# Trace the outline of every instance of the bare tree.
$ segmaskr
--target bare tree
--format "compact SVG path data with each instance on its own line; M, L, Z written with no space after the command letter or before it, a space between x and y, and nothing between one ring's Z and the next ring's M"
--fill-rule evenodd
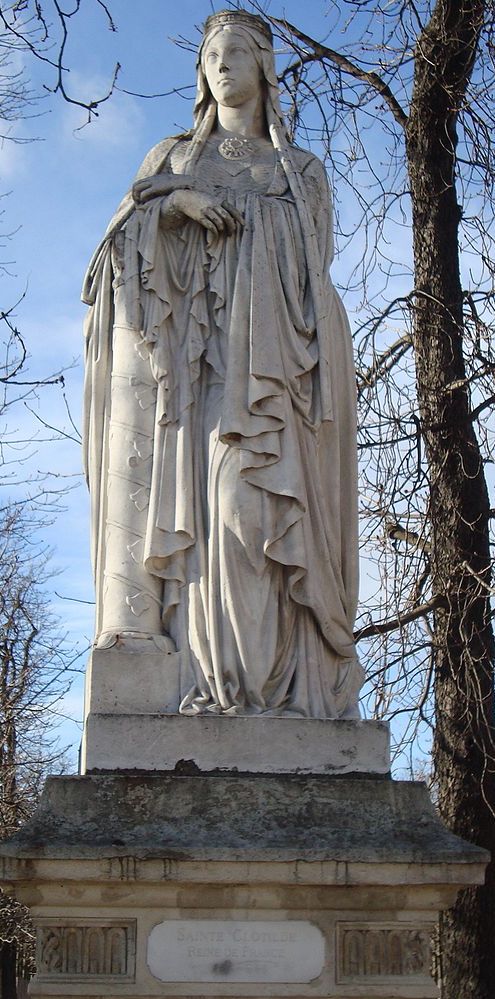
M37 803L45 777L49 773L64 770L64 751L60 749L54 731L63 698L77 669L77 653L70 647L67 637L50 611L50 595L46 587L49 568L49 553L43 550L32 540L39 527L37 511L32 515L26 505L12 505L0 513L0 825L2 836L9 836L28 819ZM0 895L0 972L7 990L2 993L15 999L14 982L17 977L27 977L33 970L33 934L27 911L12 900Z
M64 768L64 756L54 735L60 702L69 687L79 654L69 647L68 639L50 612L50 594L47 588L49 553L35 541L58 510L58 501L67 489L65 483L49 486L46 476L24 474L23 465L38 444L16 432L15 426L19 403L29 406L41 390L55 387L64 391L64 373L60 370L43 377L31 377L28 368L28 348L16 318L20 303L0 309L0 485L12 495L0 507L0 836L8 836L29 817L35 807L46 775ZM120 68L116 66L105 94L86 102L69 88L66 50L71 28L81 7L81 0L66 9L55 0L12 0L0 4L0 140L21 141L12 126L21 119L32 118L40 112L39 101L51 93L87 111L88 122L98 114L99 105L110 98ZM0 898L0 995L15 999L18 979L27 979L34 970L34 934L27 909L1 893ZM45 65L45 84L37 91L29 81L29 64L34 60ZM95 0L109 29L116 30L108 8L101 0ZM61 433L41 420L51 439ZM0 271L9 273L9 261L1 260ZM10 234L4 227L2 243L9 245Z
M489 497L493 456L494 355L490 337L494 314L493 189L495 174L492 140L494 124L493 8L488 0L441 0L419 3L348 2L327 7L331 41L311 38L299 27L269 16L289 55L281 77L294 134L323 145L343 209L338 228L340 243L355 266L346 290L349 302L359 300L360 323L355 335L361 424L363 547L369 558L368 596L357 633L374 682L369 706L376 716L395 718L396 734L413 758L432 732L435 792L442 817L453 831L491 850L495 844L495 773L493 736L492 509ZM444 999L488 999L493 990L492 943L495 931L494 867L490 864L486 887L462 892L456 906L442 918L440 982Z
M58 94L67 102L87 111L87 121L98 115L98 107L111 97L120 69L119 63L115 66L106 93L89 100L84 100L71 90L68 82L70 70L66 52L70 36L82 6L83 0L76 0L68 9L56 0L8 0L0 3L0 120L8 123L33 114L33 108L44 94ZM15 59L16 52L43 64L46 70L46 79L41 94L32 88L25 68L17 69ZM116 28L110 8L103 0L91 0L94 7L100 10L105 26L114 33Z
M51 94L86 111L88 122L98 115L99 106L111 98L120 67L115 66L105 93L88 100L81 99L69 86L70 67L67 63L67 48L84 0L76 0L67 7L56 0L0 0L0 141L29 142L33 137L21 138L11 127L22 119L34 117L40 113L40 102ZM24 442L14 436L10 420L14 407L21 401L28 404L40 389L47 386L58 386L64 390L64 372L58 371L35 378L30 377L27 369L28 349L16 316L21 302L0 306L0 480L5 484L19 483L20 448ZM38 496L45 509L60 492L57 488L51 494L45 482L31 483L28 490L29 502L33 501L38 486ZM89 0L85 7L92 6L101 13L103 25L113 33L116 29L109 6L101 0ZM36 87L30 82L29 71L35 62L43 66L43 82ZM3 251L15 233L10 233L1 213L0 246ZM67 406L70 431L62 431L51 428L55 435L65 437L78 434ZM11 261L0 259L0 272L8 275ZM0 198L6 198L6 192L0 192Z

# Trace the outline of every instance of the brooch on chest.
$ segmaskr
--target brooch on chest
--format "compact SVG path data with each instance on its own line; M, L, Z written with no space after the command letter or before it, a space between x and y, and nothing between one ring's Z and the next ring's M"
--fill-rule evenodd
M225 160L238 160L255 154L255 146L248 139L240 137L226 137L218 146L218 151Z

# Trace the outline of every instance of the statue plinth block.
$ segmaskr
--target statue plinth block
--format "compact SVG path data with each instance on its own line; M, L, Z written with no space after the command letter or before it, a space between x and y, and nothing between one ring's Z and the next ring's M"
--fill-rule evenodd
M158 713L153 715L139 714L90 714L86 721L82 766L83 772L104 771L177 771L181 773L216 772L263 773L350 774L388 775L390 769L388 725L380 722L347 720L326 720L262 716L187 716Z
M192 716L178 713L179 704L187 692L180 687L180 653L168 653L157 649L152 640L139 641L130 639L105 650L93 650L87 669L86 712L81 759L81 772L103 771L173 771L188 772L237 771L243 773L374 774L389 775L389 730L386 722L339 719L335 720L303 718L297 716L205 714Z
M29 824L0 849L3 883L30 907L38 930L37 974L30 987L32 996L49 997L198 997L375 997L425 999L438 995L430 974L432 933L438 911L452 903L459 888L482 881L487 854L451 835L439 822L423 784L376 779L294 776L153 776L141 774L50 778L38 809Z
M107 714L143 714L161 712L177 712L181 701L180 678L180 654L167 652L158 648L153 639L139 640L120 640L110 649L93 649L89 657L86 672L85 713L93 712Z

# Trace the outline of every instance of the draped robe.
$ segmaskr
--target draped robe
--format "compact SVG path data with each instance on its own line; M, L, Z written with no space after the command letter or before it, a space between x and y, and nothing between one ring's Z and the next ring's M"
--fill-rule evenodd
M319 159L293 147L291 154L315 228L326 317L324 331L316 330L315 305L298 209L279 161L268 178L254 171L247 182L220 169L206 151L196 164L197 185L230 201L245 218L233 235L214 235L190 219L175 227L164 227L159 197L136 210L125 200L90 267L85 296L92 306L88 320L87 401L86 431L90 488L95 494L95 556L97 583L112 575L105 566L105 545L98 542L106 528L102 507L107 455L94 439L112 399L105 388L113 361L103 346L111 327L134 331L154 385L153 440L143 535L131 543L146 574L159 586L162 628L181 653L182 712L291 713L314 717L355 717L362 676L352 637L357 595L357 520L355 380L349 328L342 304L327 275L333 250L327 179ZM161 144L146 160L140 173L179 172L187 139ZM323 351L329 359L333 420L323 419L319 362Z

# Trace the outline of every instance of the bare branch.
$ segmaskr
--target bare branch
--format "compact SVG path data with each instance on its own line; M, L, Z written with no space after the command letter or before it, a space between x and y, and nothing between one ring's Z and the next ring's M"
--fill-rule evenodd
M410 623L431 613L440 603L440 597L436 596L423 604L404 612L389 620L374 622L357 630L354 634L355 641L358 642L376 635L383 635L401 628Z
M270 22L286 32L313 51L311 58L307 55L303 58L306 63L312 60L319 62L330 61L352 77L372 87L382 98L388 106L397 122L403 128L407 126L408 117L399 103L388 85L376 72L364 70L342 54L318 42L286 20L268 16Z

